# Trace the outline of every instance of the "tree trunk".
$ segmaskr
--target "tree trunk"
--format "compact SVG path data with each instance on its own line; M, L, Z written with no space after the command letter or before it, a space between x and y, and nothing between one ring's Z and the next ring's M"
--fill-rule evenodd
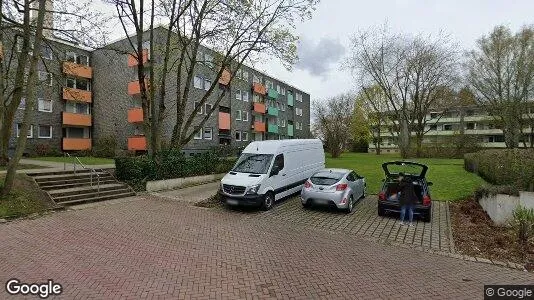
M421 133L417 133L416 136L416 157L418 158L422 156L422 145L423 135Z
M407 158L409 154L410 134L409 128L408 125L408 120L407 120L403 117L402 116L400 126L401 126L400 130L399 143L400 153L402 158Z

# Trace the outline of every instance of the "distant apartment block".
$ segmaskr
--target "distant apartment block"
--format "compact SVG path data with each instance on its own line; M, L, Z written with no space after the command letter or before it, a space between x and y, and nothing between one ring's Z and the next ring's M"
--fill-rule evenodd
M427 145L445 142L447 137L451 137L462 132L461 127L463 123L463 134L469 136L482 147L487 148L504 148L506 147L502 128L494 118L486 113L483 108L475 106L447 109L445 112L436 110L429 113L426 117L427 124L425 129L426 133L422 142ZM380 130L381 144L381 151L387 153L389 152L394 153L399 152L399 148L397 144L398 135L391 122L389 124L382 126ZM529 145L532 138L530 125L524 127L520 145L524 142ZM534 102L533 105L522 117L526 120L529 116L534 119ZM376 145L370 142L368 152L376 152ZM412 138L415 134L412 131Z

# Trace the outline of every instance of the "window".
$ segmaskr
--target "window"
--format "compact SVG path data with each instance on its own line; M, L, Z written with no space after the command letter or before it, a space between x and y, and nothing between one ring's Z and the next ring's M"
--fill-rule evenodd
M437 118L438 114L439 113L431 112L430 114L430 118L433 119Z
M285 119L281 119L281 127L285 127L286 126L286 122Z
M72 52L67 52L66 55L66 59L67 61L75 63L76 61L76 53Z
M244 141L248 141L248 132L243 131L242 134L241 140Z
M247 111L243 111L242 114L242 121L248 121L248 113Z
M41 138L52 138L52 126L48 125L39 125L38 132L38 137Z
M476 124L474 123L467 123L466 125L466 129L468 130L472 130L476 129Z
M260 83L261 85L262 81L262 77L259 75L254 74L253 77L253 82L256 83Z
M90 86L90 82L86 80L80 79L76 79L76 88L79 89L89 91L91 90Z
M467 110L466 112L466 116L473 116L474 115L474 111L472 110Z
M268 80L265 81L265 85L267 88L271 88L271 89L273 88L273 84L272 81Z
M435 125L430 125L429 128L430 126L430 130L432 130L436 131L437 129L437 125L433 124Z
M203 138L208 140L212 140L213 135L211 126L210 128L204 128L204 131Z
M242 72L242 78L244 81L248 81L248 76L249 78L248 71L243 69Z
M296 101L301 102L303 101L302 96L303 95L299 93L295 93L295 97Z
M202 134L203 130L202 128L198 130L195 134L193 138L196 140L198 140L202 139Z
M205 113L208 114L210 113L213 107L213 105L211 104L206 103L205 106Z
M279 93L281 93L281 90L279 85L277 83L276 87L276 91Z
M236 90L236 94L235 99L238 100L242 100L241 90L240 92L240 90Z
M241 141L241 131L237 131L236 129L235 136L235 140L237 141Z
M89 66L89 57L85 55L77 55L76 60L76 62L77 64Z
M302 116L303 111L302 110L301 108L295 108L295 112L297 116Z
M275 168L279 170L282 170L284 167L284 158L283 154L278 154L280 155L277 155L274 161L273 168L273 169Z
M444 124L443 126L443 130L446 131L451 131L452 129L452 125L450 124Z
M204 88L203 87L203 78L199 76L195 76L194 79L194 87L200 89Z
M283 103L281 103L281 110L284 111L286 110L286 105Z
M287 94L286 93L286 91L284 87L281 87L281 89L280 93L283 95Z
M50 100L46 100L42 98L39 98L38 101L38 110L42 112L52 112L52 101Z
M47 59L53 59L53 52L50 46L48 45L42 45L41 48L41 54L42 58Z
M258 103L262 102L261 101L260 95L256 94L253 94L253 102Z
M17 52L22 52L23 44L24 40L22 36L17 36L16 39L15 44L16 42L16 48ZM30 41L30 42L28 54L31 55L33 54L32 48L33 42L33 40Z
M243 101L248 102L249 100L249 92L247 91L242 91L241 93L242 99Z
M25 98L21 98L21 100L19 104L18 109L25 109L26 107Z
M43 83L45 85L52 86L53 83L52 78L52 74L48 72L43 71L39 71L39 81Z
M236 110L236 120L241 120L242 118L241 110Z
M209 67L213 67L214 63L213 65L213 56L211 54L205 53L204 56L204 63Z
M69 88L76 88L76 80L73 78L66 78L66 86Z
M90 105L86 103L81 103L71 102L69 101L65 103L65 111L70 113L85 114L90 114Z
M280 120L278 117L276 121L277 126L280 126Z
M197 112L197 114L202 115L203 113L203 107L202 105L201 107L199 102L195 102L195 109L200 106L200 107Z
M28 127L27 138L33 138L33 125L30 125L29 129ZM21 128L22 130L22 124L17 124L16 131L16 137L18 138L20 134Z
M209 80L205 79L204 82L204 88L206 91L210 89L212 83L211 80Z

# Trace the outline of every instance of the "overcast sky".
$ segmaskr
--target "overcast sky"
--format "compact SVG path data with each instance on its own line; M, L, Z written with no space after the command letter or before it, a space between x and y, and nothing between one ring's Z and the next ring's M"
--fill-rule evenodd
M465 50L474 48L476 39L487 34L497 25L507 25L514 31L526 24L534 24L534 0L386 0L322 0L314 14L312 19L297 26L297 32L301 39L299 50L300 60L291 73L284 69L280 63L273 61L266 65L264 71L310 93L312 100L321 99L348 91L354 86L351 76L345 71L340 70L340 62L348 54L350 36L355 32L382 25L387 22L392 31L410 34L437 34L441 31L449 35Z

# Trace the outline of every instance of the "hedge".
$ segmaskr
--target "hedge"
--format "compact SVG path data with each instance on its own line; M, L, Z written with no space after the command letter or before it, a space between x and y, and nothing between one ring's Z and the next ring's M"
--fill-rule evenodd
M476 173L491 184L500 185L507 185L512 186L520 190L529 191L534 191L534 149L494 149L490 150L484 150L464 155L464 168L470 172Z
M146 186L147 181L177 178L229 172L237 160L234 159L222 158L213 152L207 152L188 157L178 151L168 150L160 153L151 159L147 155L130 157L115 157L116 175L117 179L128 183L137 190L144 190Z

